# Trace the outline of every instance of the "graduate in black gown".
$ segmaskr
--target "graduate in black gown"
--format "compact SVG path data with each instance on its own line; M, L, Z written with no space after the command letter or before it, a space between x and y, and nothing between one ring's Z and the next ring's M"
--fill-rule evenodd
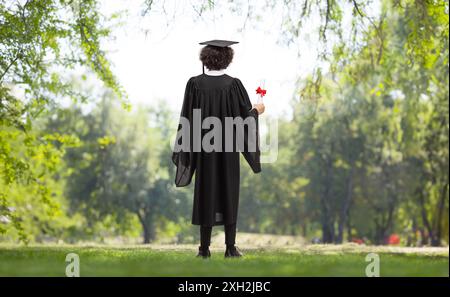
M199 44L205 45L200 52L200 59L203 64L203 74L191 78L187 82L175 146L172 159L176 167L175 185L181 187L189 184L195 174L195 184L192 219L192 224L200 225L200 244L198 256L205 258L210 257L209 247L212 227L218 225L224 225L226 246L225 257L239 257L243 255L235 245L236 227L239 199L240 169L240 156L241 152L254 173L261 172L258 127L258 115L264 112L264 104L258 104L252 105L248 95L243 85L239 79L228 76L224 71L232 61L233 55L233 49L229 46L237 42L221 40L213 40ZM245 124L237 120L231 130L226 118L246 120ZM201 124L195 124L196 118L201 120ZM182 122L181 118L186 119L190 125L186 126L186 121ZM243 139L243 144L238 141Z

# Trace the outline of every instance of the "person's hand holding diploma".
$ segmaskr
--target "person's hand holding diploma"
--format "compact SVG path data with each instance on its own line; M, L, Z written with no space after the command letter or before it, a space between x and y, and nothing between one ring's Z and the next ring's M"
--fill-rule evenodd
M258 103L256 104L255 105L254 103L253 108L257 110L259 116L260 115L263 113L264 113L265 109L265 107L264 103Z

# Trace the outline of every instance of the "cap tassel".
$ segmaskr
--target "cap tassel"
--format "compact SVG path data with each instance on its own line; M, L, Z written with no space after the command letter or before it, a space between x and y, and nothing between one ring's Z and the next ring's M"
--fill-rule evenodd
M205 67L203 63L202 64L202 71L204 75L205 73Z

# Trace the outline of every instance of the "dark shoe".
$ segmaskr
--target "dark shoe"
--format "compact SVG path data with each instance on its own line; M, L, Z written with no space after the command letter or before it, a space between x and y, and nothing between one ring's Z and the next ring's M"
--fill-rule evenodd
M199 249L197 256L197 257L201 257L205 259L211 257L211 255L210 251L208 247L206 248L204 248L200 246Z
M232 246L228 247L228 245L225 252L225 256L226 258L231 257L241 257L244 255L240 251L236 246Z

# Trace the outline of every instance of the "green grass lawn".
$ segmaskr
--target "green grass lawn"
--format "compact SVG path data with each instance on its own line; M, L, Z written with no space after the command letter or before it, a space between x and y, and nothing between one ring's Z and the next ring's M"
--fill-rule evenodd
M81 276L365 276L365 267L369 263L365 262L366 251L351 250L329 253L320 250L313 252L306 249L288 250L244 250L245 257L241 259L224 259L222 250L213 250L211 260L196 259L194 247L187 249L158 249L140 246L130 247L116 247L94 246L90 247L70 246L0 246L0 276L65 276L65 255L72 252L79 254ZM379 250L381 276L449 276L449 264L448 251L440 254L384 252Z

